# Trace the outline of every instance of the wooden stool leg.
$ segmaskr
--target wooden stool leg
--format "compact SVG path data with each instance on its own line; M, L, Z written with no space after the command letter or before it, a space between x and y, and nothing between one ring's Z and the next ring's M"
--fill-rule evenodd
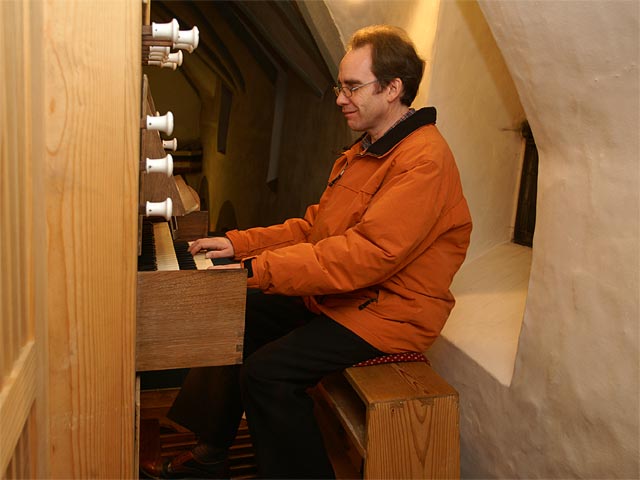
M371 404L368 411L365 467L364 472L364 479L459 478L459 455L458 398L453 396L437 398L421 399Z

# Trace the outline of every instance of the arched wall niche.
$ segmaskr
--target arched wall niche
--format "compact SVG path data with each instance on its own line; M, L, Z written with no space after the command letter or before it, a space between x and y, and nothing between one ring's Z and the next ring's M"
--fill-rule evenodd
M500 436L495 453L506 456L498 468L489 466L489 459L476 458L482 469L504 476L517 473L503 461L518 465L518 476L614 478L637 478L639 473L639 325L638 235L639 205L639 84L638 77L640 5L636 2L500 2L484 1L480 4L514 79L539 149L538 213L529 294L512 387L490 399L502 408L477 408L475 413L490 422L500 418L521 419L508 426L500 421ZM533 456L524 453L527 444L537 447Z
M425 74L414 106L435 105L438 109L438 125L455 154L474 222L471 245L465 265L457 276L452 288L458 300L458 304L443 331L443 337L468 355L501 384L509 385L513 373L527 292L532 249L512 244L517 198L524 145L521 128L525 115L514 84L481 10L476 2L460 1L443 2L403 0L395 4L385 4L388 15L382 19L379 11L368 2L325 2L330 18L335 20L340 42L346 42L353 31L365 25L391 21L406 29L414 41L419 52L427 62ZM341 21L343 14L349 18L345 23ZM332 44L331 40L323 39L326 44ZM328 58L340 58L336 53ZM320 7L313 3L316 12Z
M511 384L503 384L462 350L443 337L428 354L435 367L461 393L462 475L471 478L639 478L639 446L639 300L638 255L639 233L639 90L638 73L639 5L636 1L556 2L499 2L482 0L479 5L508 67L539 149L538 216L526 307ZM343 4L329 13L341 38L349 37L355 17L363 24L382 23L391 13L382 16L362 3ZM439 42L435 41L430 93L434 92ZM444 58L450 68L463 67L470 58ZM470 136L456 140L453 127L447 137L454 148ZM496 332L489 324L485 334L474 339L478 344ZM439 16L443 9L462 2L439 2ZM471 176L466 176L465 190L472 195ZM399 2L398 8L409 8L408 2ZM451 120L441 116L442 128ZM385 4L390 11L395 8L393 1ZM470 175L461 164L462 176Z

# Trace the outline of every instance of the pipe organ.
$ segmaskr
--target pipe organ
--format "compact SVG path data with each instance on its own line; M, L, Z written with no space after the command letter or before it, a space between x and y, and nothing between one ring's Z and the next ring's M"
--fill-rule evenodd
M182 260L189 241L206 236L208 232L208 214L199 210L197 195L180 177L173 175L173 160L170 151L176 151L177 140L171 137L175 123L181 121L170 112L156 112L148 77L142 75L139 187L138 262L136 305L136 372L241 363L244 328L244 316L246 293L246 272L242 269L213 270L211 261L202 257ZM199 44L199 29L181 30L176 19L166 24L151 23L142 26L142 64L162 68L177 69L183 62L183 51L191 53Z

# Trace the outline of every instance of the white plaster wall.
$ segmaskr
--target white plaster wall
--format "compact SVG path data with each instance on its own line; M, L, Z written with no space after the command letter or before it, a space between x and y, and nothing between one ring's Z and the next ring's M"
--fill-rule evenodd
M426 101L430 76L435 35L436 32L440 0L325 0L326 5L337 26L342 46L346 44L353 33L360 28L374 24L386 24L395 25L405 29L415 43L419 55L426 61L425 74L415 101L413 105L422 106L426 105ZM341 58L341 54L335 58Z
M496 437L492 450L501 452L502 464L492 465L483 459L483 446L476 447L479 470L498 476L613 478L639 478L639 354L638 347L639 291L639 146L638 139L639 87L638 74L639 4L635 2L505 2L483 1L481 5L512 74L537 141L540 154L537 221L528 301L512 387L487 400L485 418L498 422L503 418L522 420L501 430L506 434Z
M429 354L436 368L461 393L462 469L464 478L639 478L640 424L639 283L639 154L638 1L486 1L480 5L511 73L540 150L537 223L528 299L513 380L506 388L466 354L448 341L437 342ZM343 2L327 2L344 39L356 27L351 19L358 18L358 25L386 22L396 9L395 1L386 2L384 10L375 2L356 2L357 13L344 7ZM470 172L472 165L461 160L467 196L477 195L471 181L482 172ZM443 122L455 153L464 140L456 140L455 125L447 126L446 106L440 104ZM405 27L419 18L407 15ZM437 63L431 80L437 85Z
M471 245L467 255L468 262L495 246L512 240L516 204L524 143L519 129L525 117L517 92L505 63L479 7L475 1L461 0L441 2L428 99L428 103L438 108L438 126L451 146L460 170L464 189L474 223Z

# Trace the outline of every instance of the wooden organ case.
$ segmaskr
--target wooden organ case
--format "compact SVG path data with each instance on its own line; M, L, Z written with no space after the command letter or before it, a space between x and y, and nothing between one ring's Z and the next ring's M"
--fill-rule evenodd
M161 139L160 131L170 136L173 129L173 117L170 111L162 116L156 111L147 76L143 74L142 85L139 192L140 212L138 226L138 253L136 335L136 372L141 372L207 366L238 364L242 362L246 289L246 271L242 269L207 270L206 262L212 266L211 261L202 259L184 270L182 261L167 270L161 256L168 255L171 259L178 246L184 247L185 243L208 235L208 212L201 212L191 190L180 177L172 174L172 159L165 149L175 149L175 140L169 141ZM142 53L143 65L167 66L168 55L174 55L175 63L181 63L182 55L169 54L169 50L178 48L192 51L197 45L197 26L191 31L178 31L176 19L169 24L152 24L146 19L142 29ZM137 409L139 414L139 396L140 382L137 378ZM195 30L196 38L188 41L183 38L187 34L193 36ZM146 257L151 259L151 268Z

